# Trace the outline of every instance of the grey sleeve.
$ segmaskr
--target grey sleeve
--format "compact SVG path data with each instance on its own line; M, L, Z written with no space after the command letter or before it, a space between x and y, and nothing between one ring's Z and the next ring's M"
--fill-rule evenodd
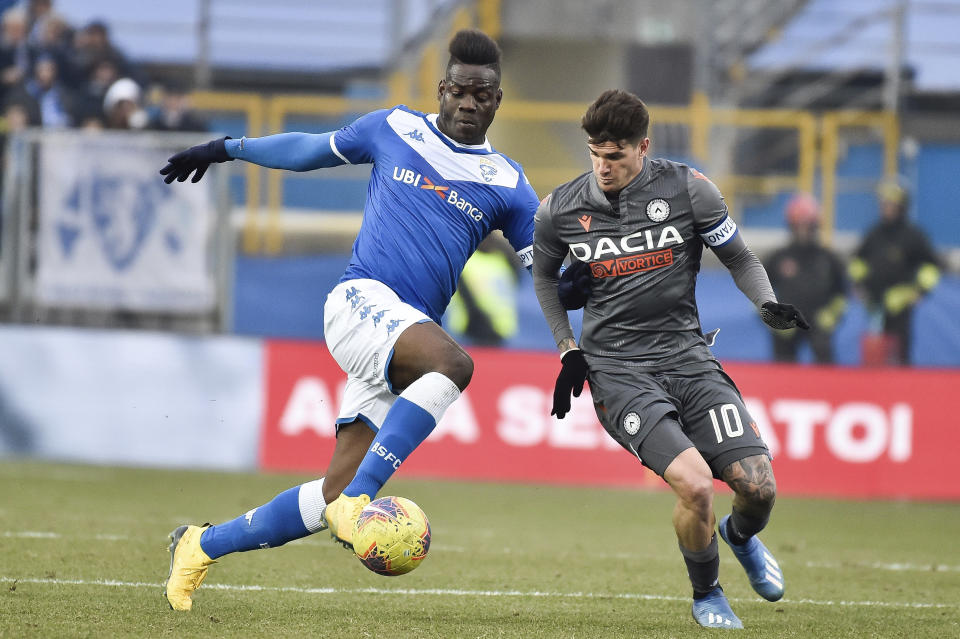
M727 209L719 190L710 180L695 170L691 170L687 182L694 218L694 225L705 244L711 248L723 264L729 269L738 288L759 308L764 302L777 301L765 269L755 255L747 246L734 221L729 217Z
M758 308L765 302L776 302L777 300L766 272L759 260L746 244L738 231L728 242L721 246L712 249L720 260L730 271L737 286Z
M574 339L573 332L566 311L560 302L557 290L559 268L566 256L568 248L558 238L554 229L550 204L552 196L548 196L540 205L535 216L532 271L535 291L543 314L558 346L564 339Z

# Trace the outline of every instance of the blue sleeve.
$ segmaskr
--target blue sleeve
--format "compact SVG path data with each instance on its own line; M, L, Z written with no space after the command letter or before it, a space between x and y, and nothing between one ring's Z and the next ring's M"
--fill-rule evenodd
M517 253L523 266L529 269L532 265L533 259L533 251L534 217L539 205L539 200L534 190L527 180L526 176L521 172L517 187L514 195L513 203L502 222L500 227L504 235Z
M335 153L331 143L332 132L322 134L286 133L256 138L229 139L225 141L226 151L229 156L266 167L296 171L306 171L319 168L338 166L346 163Z
M359 118L350 124L335 132L331 144L334 152L343 160L352 164L362 164L375 162L375 143L378 131L385 121L390 111L385 109L371 112Z

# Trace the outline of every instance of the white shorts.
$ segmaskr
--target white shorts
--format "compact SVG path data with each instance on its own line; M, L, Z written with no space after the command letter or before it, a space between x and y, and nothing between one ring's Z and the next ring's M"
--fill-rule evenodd
M328 294L324 308L324 330L327 346L335 360L348 377L336 423L340 425L360 419L377 432L396 397L387 374L395 343L404 330L414 324L432 321L426 314L401 301L394 291L381 282L368 279L355 279L340 283Z

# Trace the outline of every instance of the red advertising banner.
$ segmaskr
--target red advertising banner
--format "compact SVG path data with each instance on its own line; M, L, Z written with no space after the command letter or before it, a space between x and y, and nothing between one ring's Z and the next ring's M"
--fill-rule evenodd
M960 449L960 433L948 419L947 401L952 390L960 388L960 372L886 369L856 369L732 363L725 367L743 392L749 410L774 455L774 465L780 494L960 499L960 476L951 472L950 452ZM475 373L469 388L446 414L432 435L397 471L402 476L662 487L662 482L608 436L596 418L588 390L573 402L572 410L563 421L549 416L553 382L558 370L558 359L551 354L474 349ZM322 343L269 341L266 359L266 406L260 453L264 469L310 471L322 474L332 453L339 394L346 379Z

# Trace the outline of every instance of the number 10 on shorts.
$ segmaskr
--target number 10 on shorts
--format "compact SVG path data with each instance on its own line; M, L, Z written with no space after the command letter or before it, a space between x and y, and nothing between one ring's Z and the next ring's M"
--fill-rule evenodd
M742 421L737 407L733 404L728 403L719 407L719 420L717 415L718 409L714 408L709 410L709 415L715 432L716 438L718 444L723 442L725 432L727 439L742 436L744 431ZM723 433L720 424L721 420L723 425Z

